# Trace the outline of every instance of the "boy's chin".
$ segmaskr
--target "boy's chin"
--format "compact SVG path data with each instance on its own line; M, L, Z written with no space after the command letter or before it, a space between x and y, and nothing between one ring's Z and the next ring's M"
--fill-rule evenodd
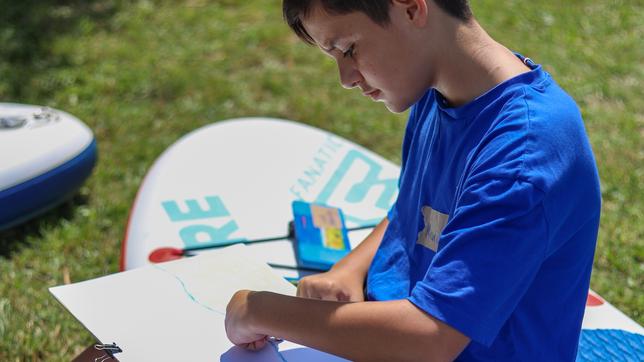
M385 99L381 99L383 100L378 100L382 102L383 102L385 106L390 112L395 113L401 113L406 111L411 105L403 104L400 103L402 102L391 102Z

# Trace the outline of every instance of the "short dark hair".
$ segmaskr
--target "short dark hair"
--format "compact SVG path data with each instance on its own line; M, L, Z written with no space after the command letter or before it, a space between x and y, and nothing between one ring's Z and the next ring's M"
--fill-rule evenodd
M324 10L330 13L339 15L357 11L362 12L368 16L371 20L380 25L385 26L390 22L389 11L391 4L391 0L283 0L283 15L286 22L296 35L306 42L311 44L315 43L310 35L303 26L302 19L308 16L314 5L319 2ZM441 8L449 14L463 21L471 19L472 13L467 0L432 0Z

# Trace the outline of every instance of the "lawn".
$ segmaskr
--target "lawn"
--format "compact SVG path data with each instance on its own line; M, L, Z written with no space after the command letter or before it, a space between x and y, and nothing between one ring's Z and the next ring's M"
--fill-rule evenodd
M0 101L48 105L76 115L93 129L99 145L99 162L91 177L74 198L34 221L0 233L0 361L46 361L69 360L93 341L91 335L52 298L46 288L68 281L76 282L118 271L120 247L128 212L142 178L157 156L182 135L200 126L234 117L259 115L297 120L342 135L398 163L406 114L394 115L355 92L341 89L333 61L298 41L282 22L279 1L199 1L36 0L22 1L0 0ZM643 273L644 269L644 204L642 187L644 172L644 96L643 91L644 15L641 1L478 0L472 3L476 16L497 40L541 63L580 104L599 167L602 184L603 212L591 287L638 322L644 323Z

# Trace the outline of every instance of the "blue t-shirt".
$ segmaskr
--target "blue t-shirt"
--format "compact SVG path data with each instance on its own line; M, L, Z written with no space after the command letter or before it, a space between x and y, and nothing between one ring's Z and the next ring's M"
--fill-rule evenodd
M371 300L409 299L417 307L468 336L471 342L457 360L470 361L574 361L576 353L591 272L600 214L600 186L595 162L578 107L547 73L528 59L524 62L533 69L504 82L464 106L450 109L440 93L432 88L412 107L404 139L398 199L388 214L389 225L369 270L367 282L367 298Z

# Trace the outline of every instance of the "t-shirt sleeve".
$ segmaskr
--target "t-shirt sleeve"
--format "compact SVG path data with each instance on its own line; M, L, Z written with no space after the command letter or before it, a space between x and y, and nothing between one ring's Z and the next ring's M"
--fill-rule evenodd
M445 227L439 240L438 250L431 263L424 278L413 288L409 300L421 309L463 333L473 340L486 346L490 345L529 287L544 260L548 236L547 222L542 205L543 193L528 182L511 179L492 179L466 185L458 198L452 216Z

